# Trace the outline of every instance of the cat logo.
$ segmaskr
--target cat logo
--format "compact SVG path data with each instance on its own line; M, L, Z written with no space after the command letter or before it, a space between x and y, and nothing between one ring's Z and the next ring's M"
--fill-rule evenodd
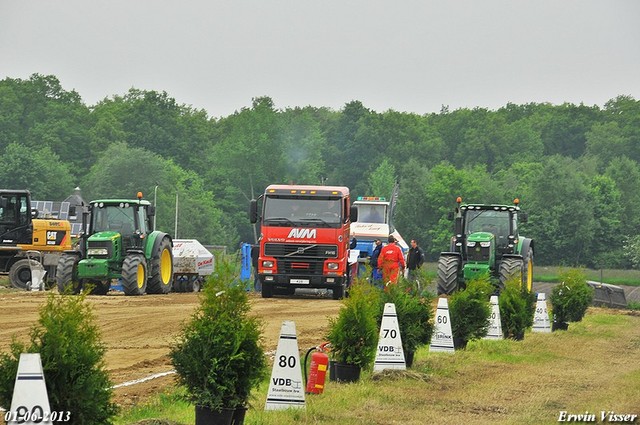
M304 238L309 239L316 238L317 229L308 229L292 228L287 237L288 238L292 238L299 239Z

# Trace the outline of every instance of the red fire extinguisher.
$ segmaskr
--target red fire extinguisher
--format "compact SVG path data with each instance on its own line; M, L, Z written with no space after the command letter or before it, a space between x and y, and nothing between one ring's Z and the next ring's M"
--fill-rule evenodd
M329 359L328 355L326 353L329 343L324 343L319 346L310 348L305 355L304 370L305 368L305 378L307 378L306 391L307 394L321 394L323 391L328 367ZM308 379L307 376L307 369L306 367L309 354L314 351L311 357L311 361Z

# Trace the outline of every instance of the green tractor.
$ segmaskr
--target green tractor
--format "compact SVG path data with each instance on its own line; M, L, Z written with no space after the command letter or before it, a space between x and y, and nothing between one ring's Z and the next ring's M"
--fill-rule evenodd
M450 251L441 253L438 263L437 278L437 294L450 294L465 287L465 281L486 275L490 276L498 291L502 290L506 281L516 275L527 290L531 291L533 279L533 265L534 241L518 234L518 220L525 224L527 220L527 214L519 209L519 199L514 199L514 205L502 205L462 204L462 199L458 197L456 210L448 216L454 221L455 234L452 238Z
M59 292L77 294L85 288L91 288L91 294L104 295L109 291L112 279L120 279L125 295L164 294L172 290L173 270L172 239L167 233L154 230L155 207L142 198L142 194L138 192L138 200L109 199L92 201L89 206L83 213L83 232L76 250L64 252L58 263L56 277ZM86 232L88 215L91 218Z

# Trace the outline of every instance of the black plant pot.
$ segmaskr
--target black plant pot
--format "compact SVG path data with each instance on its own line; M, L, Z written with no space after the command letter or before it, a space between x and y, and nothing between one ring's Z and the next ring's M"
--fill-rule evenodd
M360 366L350 364L335 362L336 380L339 382L347 383L352 382L357 382L360 378L360 374L361 370Z
M454 337L453 336L454 349L456 350L460 350L465 349L467 345L467 341L462 338Z
M221 410L213 410L205 406L195 406L195 425L231 425L235 409L228 408L224 408Z
M415 351L406 351L405 354L405 359L406 367L408 368L412 367L414 359Z
M231 425L243 425L244 423L245 416L248 409L246 406L241 406L243 407L238 407L234 410L232 418Z
M335 368L336 362L332 360L329 360L329 381L336 381L336 370Z
M566 322L558 322L554 321L553 323L552 321L552 331L563 330L568 330L568 328L569 324Z

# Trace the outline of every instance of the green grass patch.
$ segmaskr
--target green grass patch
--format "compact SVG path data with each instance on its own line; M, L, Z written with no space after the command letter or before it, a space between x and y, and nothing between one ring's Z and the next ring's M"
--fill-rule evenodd
M640 354L640 318L632 315L617 314L602 308L589 313L581 322L570 324L569 330L547 334L527 332L523 341L504 340L500 341L479 340L470 342L467 349L453 354L429 353L427 346L417 350L413 369L406 371L387 371L376 375L364 370L361 381L352 385L328 381L323 395L306 397L306 410L263 411L269 384L264 380L254 394L245 421L246 425L327 424L451 423L555 423L559 410L583 411L597 404L601 408L624 411L634 408L629 402L640 388L637 379L640 370L633 362L619 361L619 353L632 360ZM159 418L185 424L194 423L194 407L180 399L180 391L174 389L155 398L145 405L123 411L115 424L131 424L144 419ZM610 366L611 362L617 362L615 368Z
M640 310L640 301L629 301L627 304L628 309L633 310Z
M155 419L163 419L185 424L192 424L195 420L195 414L194 407L183 399L180 395L184 394L184 390L180 388L171 388L166 392L162 393L153 398L148 402L123 411L114 422L115 425L128 425L142 420Z

